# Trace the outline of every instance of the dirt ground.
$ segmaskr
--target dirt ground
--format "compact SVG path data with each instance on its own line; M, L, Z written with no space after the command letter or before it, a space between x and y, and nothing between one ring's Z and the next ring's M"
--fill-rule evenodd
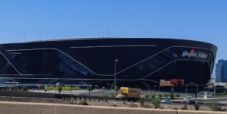
M87 100L85 105L84 103L85 103L84 100L72 100L68 99L66 100L60 99L42 98L32 98L14 97L5 97L1 96L0 99L0 101L6 101L23 102L28 102L43 103L68 104L83 105L98 106L102 106L119 107L123 107L140 108L154 108L154 106L152 104L148 103L146 103L142 106L137 102L138 103L134 102L110 101L91 101ZM167 109L180 110L185 106L182 104L161 104L160 108L163 109ZM200 106L199 110L202 111L211 111L211 110L208 106L204 105L200 105ZM187 105L187 110L195 110L194 106L192 105ZM222 107L222 109L227 109L227 107Z

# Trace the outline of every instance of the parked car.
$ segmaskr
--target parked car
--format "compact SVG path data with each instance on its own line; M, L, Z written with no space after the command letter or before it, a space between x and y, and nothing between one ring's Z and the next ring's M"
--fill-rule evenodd
M188 104L195 104L195 101L192 96L187 96L184 98L184 102L186 102Z
M172 100L170 98L164 98L166 99L162 99L161 102L161 103L166 104L172 104Z

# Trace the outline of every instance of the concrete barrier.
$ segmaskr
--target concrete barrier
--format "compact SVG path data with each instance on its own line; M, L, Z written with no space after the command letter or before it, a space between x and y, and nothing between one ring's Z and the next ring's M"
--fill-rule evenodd
M211 112L191 111L182 111L172 110L154 109L134 108L114 107L91 106L68 105L62 104L58 104L38 103L33 103L13 102L6 102L0 101L0 114L227 114L225 111L225 113L217 112Z
M221 112L207 111L190 111L180 110L179 109L178 114L227 114L227 112Z

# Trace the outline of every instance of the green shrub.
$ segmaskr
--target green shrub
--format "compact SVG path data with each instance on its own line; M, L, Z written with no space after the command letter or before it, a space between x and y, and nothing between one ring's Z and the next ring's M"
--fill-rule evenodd
M160 108L160 105L161 101L159 96L157 96L153 98L152 101L151 101L154 106L154 108Z
M170 95L171 100L172 99L174 99L174 94L172 92Z
M61 93L62 89L62 87L60 85L58 88L58 92Z
M162 98L164 96L161 94L159 94L159 97Z
M145 97L148 101L152 101L153 97L154 99L156 95L154 94L147 94L149 95L145 95Z
M167 94L164 94L164 97L169 97L171 95Z
M156 96L157 95L153 94L149 97L151 97L151 99L155 98Z

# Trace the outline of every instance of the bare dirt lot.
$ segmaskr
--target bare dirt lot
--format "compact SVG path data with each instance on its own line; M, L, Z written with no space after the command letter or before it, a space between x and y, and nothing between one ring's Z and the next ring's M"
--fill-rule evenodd
M118 107L122 107L139 108L154 108L154 106L150 103L145 102L143 106L142 107L140 103L136 102L117 101L112 100L106 101L93 101L85 100L87 101L82 100L78 100L64 99L44 98L38 98L20 97L7 97L1 96L0 99L0 101L7 101L22 102L26 102L43 103L48 103L63 104L67 104L82 105L99 106L105 106ZM160 108L162 109L166 109L181 110L185 106L182 104L161 104ZM199 108L200 111L211 111L211 110L208 106L204 105L201 105ZM187 110L195 110L194 105L187 105ZM224 109L226 109L226 107L221 107Z

